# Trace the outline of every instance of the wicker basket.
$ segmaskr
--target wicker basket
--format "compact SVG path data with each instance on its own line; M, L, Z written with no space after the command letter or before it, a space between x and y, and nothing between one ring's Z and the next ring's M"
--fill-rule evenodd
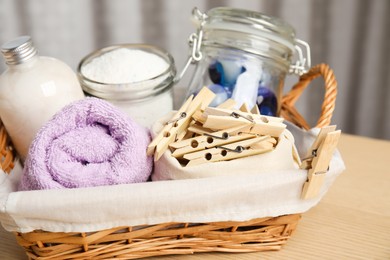
M69 233L49 232L38 230L27 233L15 233L17 241L25 250L30 259L106 259L110 258L133 259L154 256L176 254L192 254L196 252L223 252L236 253L275 250L281 249L296 228L302 214L292 214L271 218L267 217L238 222L229 221L206 223L162 223L155 225L148 225L119 227L87 233ZM326 64L321 64L314 67L307 73L301 76L300 80L283 99L282 116L299 126L308 129L308 125L294 107L295 102L311 80L319 76L323 76L325 83L325 97L320 118L317 124L318 128L329 125L334 108L337 89L337 85L332 71ZM14 156L12 148L8 140L4 127L1 126L0 135L1 166L4 171L9 173L13 167Z

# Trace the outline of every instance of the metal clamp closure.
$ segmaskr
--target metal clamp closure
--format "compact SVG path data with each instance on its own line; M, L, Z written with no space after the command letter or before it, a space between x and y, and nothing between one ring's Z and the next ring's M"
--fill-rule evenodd
M295 47L298 57L298 59L294 64L290 65L290 67L289 72L295 74L299 75L299 76L307 72L311 67L311 56L310 47L308 43L302 40L297 39L295 40L296 44ZM302 49L299 45L301 45L305 51L306 55L306 59L304 56Z
M188 42L189 45L192 49L191 54L188 58L186 63L180 74L176 77L174 81L177 82L181 80L182 79L190 64L193 64L202 60L203 56L202 51L201 53L201 48L203 37L203 32L204 34L203 27L207 18L206 14L201 12L198 8L195 7L192 12L193 16L196 20L200 22L196 33L192 33L189 37Z

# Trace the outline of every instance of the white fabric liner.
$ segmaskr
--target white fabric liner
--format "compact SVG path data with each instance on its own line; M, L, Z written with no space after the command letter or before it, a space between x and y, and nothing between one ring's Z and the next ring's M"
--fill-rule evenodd
M76 189L70 189L16 192L16 188L21 172L21 167L19 163L10 175L5 174L0 172L0 220L4 228L9 231L28 232L35 230L43 230L53 232L88 232L123 226L148 225L173 222L188 222L195 223L229 221L243 221L255 218L280 216L285 214L302 213L308 210L319 202L338 175L346 168L340 154L336 151L331 161L329 170L319 196L315 199L305 200L300 199L302 187L307 177L307 172L303 170L284 170L264 172L257 174L245 174L245 167L242 174L204 178L150 182L144 183ZM318 128L309 132L305 132L289 124L289 126L301 155L305 153L314 140L314 133L318 133Z
M257 174L286 170L296 170L300 168L293 157L293 147L294 139L289 131L285 130L280 136L276 147L270 152L265 153L233 160L208 163L192 166L184 167L179 163L177 159L171 156L171 153L167 152L155 163L155 169L152 178L153 181L164 180L171 180L188 179L203 178L221 176L231 176ZM161 128L155 127L152 128L152 135L161 131L162 125Z

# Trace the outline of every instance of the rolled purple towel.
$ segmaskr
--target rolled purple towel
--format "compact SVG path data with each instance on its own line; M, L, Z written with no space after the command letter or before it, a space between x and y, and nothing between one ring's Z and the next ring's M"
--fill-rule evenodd
M74 102L65 107L41 128L31 145L26 159L20 184L18 190L32 190L66 188L73 188L134 183L147 181L151 173L153 165L152 157L146 156L146 149L150 141L149 131L132 120L124 113L106 101L95 98L90 97Z

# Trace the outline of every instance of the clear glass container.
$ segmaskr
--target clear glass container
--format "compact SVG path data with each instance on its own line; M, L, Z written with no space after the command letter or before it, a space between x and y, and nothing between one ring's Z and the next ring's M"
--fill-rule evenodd
M0 113L1 119L13 143L16 150L23 161L27 155L29 147L39 130L52 116L66 105L74 101L84 98L84 95L77 78L76 74L68 65L61 61L51 57L39 56L30 36L21 36L2 45L1 51L8 67L0 77Z
M84 91L87 95L93 96L104 99L115 105L124 111L133 119L140 124L146 127L150 127L155 121L173 110L173 95L172 88L174 84L174 80L176 75L176 70L173 57L165 51L155 46L142 44L122 44L107 47L96 51L88 55L80 61L78 68L78 76ZM131 50L139 50L151 54L156 55L164 60L168 64L166 69L160 72L154 76L143 80L132 82L114 83L100 82L94 79L88 78L83 72L83 68L94 59L105 54L121 48L127 48ZM152 63L147 66L153 66Z
M308 45L302 41L295 39L295 29L284 21L278 18L251 11L224 7L219 7L210 10L204 15L195 8L193 14L198 30L196 34L190 36L190 45L192 49L192 63L196 62L196 66L190 82L187 96L195 94L205 85L217 94L211 105L215 107L229 98L233 98L237 103L237 109L245 102L250 108L257 106L262 114L274 116L278 115L281 107L280 101L282 96L285 77L290 72L301 74L310 64L310 58L304 58L298 43L303 43L307 49L307 54L309 55ZM299 61L292 65L292 59L298 50Z

